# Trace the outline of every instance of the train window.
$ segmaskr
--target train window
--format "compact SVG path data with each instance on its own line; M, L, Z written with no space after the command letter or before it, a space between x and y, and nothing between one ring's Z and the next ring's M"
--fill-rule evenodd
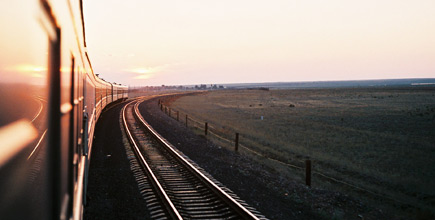
M1 36L0 41L0 99L0 145L0 202L0 215L2 219L48 219L48 204L39 201L47 201L48 191L46 174L44 170L47 165L42 160L46 150L47 137L48 87L48 61L49 47L47 38L51 36L48 19L44 13L40 11L39 1L32 1L19 0L15 1L0 1L0 13L4 19L0 19Z

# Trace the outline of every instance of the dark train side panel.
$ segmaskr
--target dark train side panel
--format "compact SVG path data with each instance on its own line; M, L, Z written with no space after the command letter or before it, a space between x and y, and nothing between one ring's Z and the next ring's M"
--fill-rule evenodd
M110 103L128 97L127 87L105 81L97 77L94 73L85 47L85 43L81 0L57 1L39 0L19 0L0 3L0 13L8 17L8 21L0 21L1 35L0 70L0 219L81 219L86 191L87 173L95 124L104 107Z

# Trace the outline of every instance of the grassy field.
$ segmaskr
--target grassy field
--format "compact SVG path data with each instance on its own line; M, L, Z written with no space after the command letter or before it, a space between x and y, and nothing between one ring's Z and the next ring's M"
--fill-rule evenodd
M175 100L170 104L172 108L188 114L196 120L209 123L211 130L229 139L234 139L234 132L239 132L241 144L271 158L303 168L304 160L308 158L313 160L313 171L347 183L351 186L328 180L319 175L313 175L313 186L318 187L330 187L348 192L357 191L384 204L391 203L392 209L400 209L405 212L434 212L435 202L435 87L407 87L379 88L319 89L258 90L221 90L190 96L185 96ZM303 170L281 167L275 162L258 157L258 161L280 172L286 176L303 178ZM363 188L362 192L357 187Z

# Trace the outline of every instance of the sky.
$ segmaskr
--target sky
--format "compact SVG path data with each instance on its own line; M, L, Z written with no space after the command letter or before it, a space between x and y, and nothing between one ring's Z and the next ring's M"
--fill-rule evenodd
M30 84L44 85L47 81L47 54L47 50L48 46L47 35L36 18L39 7L39 1L17 0L12 1L0 1L0 84L6 82L20 83L24 82L28 83L30 78Z
M180 85L267 82L281 82L405 78L435 78L435 0L367 0L363 1L335 0L223 0L215 1L205 0L161 1L137 0L89 0L84 2L85 23L88 49L94 71L107 81L137 86Z

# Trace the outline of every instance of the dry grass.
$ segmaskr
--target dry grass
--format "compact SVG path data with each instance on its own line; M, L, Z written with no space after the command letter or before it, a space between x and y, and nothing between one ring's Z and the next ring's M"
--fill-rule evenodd
M254 90L229 90L215 91L199 95L182 97L170 104L173 108L187 113L200 121L206 121L221 133L226 133L227 139L233 139L234 132L239 132L241 143L270 157L293 164L302 166L304 159L309 158L315 162L314 170L369 190L377 192L422 210L430 210L434 212L435 200L435 87L408 87L392 88L323 89L272 90L268 91ZM325 186L320 179L313 179L315 184ZM263 162L271 166L269 162Z

